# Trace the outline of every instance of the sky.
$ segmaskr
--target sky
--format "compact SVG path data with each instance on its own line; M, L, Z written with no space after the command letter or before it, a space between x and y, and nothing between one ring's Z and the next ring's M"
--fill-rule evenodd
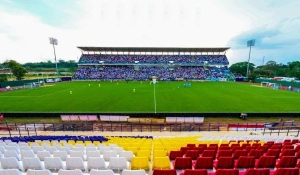
M289 62L300 60L300 0L294 0L173 0L0 0L0 63L9 60L15 60L20 63L54 61L53 47L49 42L49 37L55 37L59 44L55 46L57 59L78 61L82 53L76 46L115 47L191 47L195 48L212 47L231 47L226 53L230 64L248 60L249 54L248 40L255 39L255 46L251 48L250 62L258 66L265 64L270 60L285 64Z

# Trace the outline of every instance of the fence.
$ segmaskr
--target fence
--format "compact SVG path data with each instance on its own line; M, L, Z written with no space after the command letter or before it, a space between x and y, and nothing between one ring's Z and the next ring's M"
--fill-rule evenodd
M54 132L58 131L79 132L96 132L94 131L103 132L201 132L205 131L208 132L213 131L217 132L224 131L237 131L235 132L244 131L261 131L263 135L268 134L276 134L287 133L287 135L294 133L299 137L300 127L300 122L296 122L282 123L274 127L267 127L260 123L237 123L233 124L227 123L213 123L191 124L145 124L137 123L139 124L129 123L103 122L63 122L59 123L0 123L0 130L4 131L0 135L19 136L23 136L38 135L38 131L50 131Z

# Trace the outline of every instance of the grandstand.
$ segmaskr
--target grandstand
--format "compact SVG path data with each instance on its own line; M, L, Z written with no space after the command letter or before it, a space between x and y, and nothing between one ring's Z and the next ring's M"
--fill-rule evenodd
M77 47L83 52L78 63L78 69L73 76L73 79L78 80L147 80L154 76L155 76L160 80L215 80L219 78L230 78L231 74L228 68L229 63L225 52L230 48L152 48L118 47L120 48L112 47Z

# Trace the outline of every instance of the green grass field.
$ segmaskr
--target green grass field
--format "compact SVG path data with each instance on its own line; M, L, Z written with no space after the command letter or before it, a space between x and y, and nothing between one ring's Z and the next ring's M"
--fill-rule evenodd
M188 88L183 87L184 82L160 82L155 85L155 99L154 96L154 85L150 85L149 82L94 82L66 82L49 85L35 89L20 90L0 93L0 98L1 102L0 107L0 112L106 112L151 113L155 113L155 106L157 113L164 112L195 112L199 113L210 112L273 112L300 112L299 105L300 93L272 89L258 86L252 84L229 82L192 82L192 86Z

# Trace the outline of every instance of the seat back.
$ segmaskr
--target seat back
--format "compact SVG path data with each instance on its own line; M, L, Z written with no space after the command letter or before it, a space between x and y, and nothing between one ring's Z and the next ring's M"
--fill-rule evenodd
M121 170L129 168L127 166L127 161L125 157L111 157L109 160L109 165L108 167L113 170Z
M234 159L237 159L241 156L247 156L248 154L249 153L245 150L236 150L233 155Z
M273 175L299 175L299 168L277 168L274 173Z
M270 175L270 169L247 169L245 173L245 175Z
M44 160L44 164L46 169L53 170L55 170L64 169L63 164L63 163L60 157L46 157Z
M297 161L297 157L295 156L285 156L281 157L281 158L276 166L276 168L292 168L296 167Z
M275 156L276 160L277 159L279 158L280 150L278 149L269 149L266 153L265 155L268 156Z
M61 169L58 171L58 175L83 175L82 171L78 169L70 170L65 170Z
M195 169L213 169L213 158L211 157L198 157L195 164Z
M258 161L256 165L256 168L275 168L276 164L276 157L274 156L261 156Z
M206 169L194 169L196 170L190 169L186 169L183 174L184 175L207 175L208 173Z
M255 164L255 158L252 156L240 156L238 159L236 166L236 168L254 168Z
M170 164L171 166L170 161L170 160L167 156L165 157L155 157L153 160L153 169L170 169Z
M177 157L174 162L174 169L192 169L192 158L190 157L184 157L186 158L181 157Z
M229 169L234 168L234 158L232 157L220 157L218 160L215 168L218 169Z
M262 155L263 157L263 152L264 154L263 150L260 150L252 149L249 154L249 156L254 156L256 160L257 159L259 159Z
M185 155L185 157L189 157L193 160L196 160L199 156L199 151L197 150L188 150Z
M67 152L63 151L54 151L53 153L53 157L59 157L62 161L66 161L67 157L68 157Z
M112 150L110 151L106 151L103 153L103 157L105 161L109 161L111 157L118 157L117 153L115 153L117 152Z
M45 169L47 170L36 170L28 169L26 173L28 175L52 175L52 174L49 170Z
M131 151L121 151L119 155L119 157L125 157L127 161L131 162L131 161L134 156L133 152Z
M80 157L68 157L66 160L66 169L68 170L72 170L76 169L85 170L83 159Z
M46 158L44 157L52 157L49 151L38 151L37 153L37 157L42 161Z
M124 169L121 174L122 175L145 175L148 174L144 171L146 170L128 170Z
M114 175L114 174L113 170L97 170L93 169L90 171L90 175Z
M14 157L18 160L20 160L20 157L18 153L14 150L8 150L4 152L4 157L8 157L6 158L10 157Z
M1 167L4 169L15 169L22 170L21 164L19 162L15 157L11 157L7 158L3 157L5 158L1 158Z
M87 158L92 157L101 157L100 152L96 150L97 151L87 151L86 154Z
M21 158L28 157L35 157L35 155L33 151L31 150L22 150L20 151L21 155Z
M216 151L214 150L204 150L201 156L204 157L212 157L214 160L216 157Z
M215 175L239 175L239 170L237 169L217 169L215 173Z
M16 169L0 169L0 175L21 175L23 174L19 171L21 170Z
M149 162L148 157L133 157L132 160L131 165L131 169L134 170L144 169L145 170L149 170Z
M43 169L40 159L36 157L24 157L22 160L24 170L26 171L28 169L42 170Z
M44 151L44 148L40 146L35 146L31 147L34 153L37 154L38 151Z
M285 149L281 151L280 157L287 156L295 156L296 152L294 149Z
M169 156L170 160L174 160L178 157L183 157L183 152L181 151L170 151L170 152Z
M232 155L232 151L230 150L220 150L217 155L217 159L219 159L219 157L231 157Z
M165 170L158 169L154 169L153 174L154 175L177 175L176 170L175 169Z
M106 169L106 167L104 159L101 157L89 157L87 160L87 166L88 170L95 169Z

